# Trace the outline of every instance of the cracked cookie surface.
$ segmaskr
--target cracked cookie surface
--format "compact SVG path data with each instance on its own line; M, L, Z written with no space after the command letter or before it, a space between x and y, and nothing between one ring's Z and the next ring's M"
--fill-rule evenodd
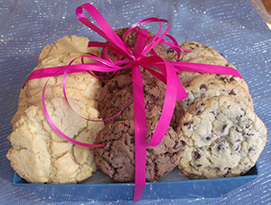
M77 73L71 73L66 76L66 81L65 86L76 89L82 94L92 99L96 99L99 92L101 88L101 84L99 80L95 77L91 75L87 72L81 72ZM47 85L50 86L62 86L63 80L63 75L56 75L58 76L40 78L31 80L26 83L25 87L21 90L19 103L26 98L34 95L42 90L44 86L49 78ZM74 58L80 57L73 62L73 64L81 64L81 57L83 53L72 53L66 54L63 53L54 55L42 60L36 68L34 68L34 71L40 69L54 67L63 66L68 65ZM85 62L94 62L93 60L88 58Z
M211 97L206 97L193 104L187 111L180 121L177 130L178 135L182 145L182 155L179 164L179 169L186 175L191 178L216 178L236 176L244 174L254 166L265 145L267 132L265 125L253 111L253 110L237 98L227 96Z
M96 166L94 162L92 149L73 144L62 137L52 128L45 117L41 103L36 105L32 105L27 108L13 126L13 131L8 138L11 143L12 147L8 152L7 156L10 161L13 168L19 175L27 181L33 183L77 183L91 176L96 169ZM83 119L74 113L67 104L64 98L56 97L55 98L46 100L45 103L50 117L56 126L66 135L78 141L86 143L93 143L97 134L104 126L104 122L93 122ZM69 99L69 102L74 110L83 117L90 119L100 119L98 111L89 103L76 99Z
M165 84L147 72L142 72L142 80L143 84L146 115L146 119L153 120L158 120L160 116L163 105L166 88ZM111 100L106 104L102 110L100 110L102 119L107 119L115 115L119 112L124 108L124 110L117 116L109 121L106 121L106 123L115 121L120 120L134 119L134 113L133 90L133 84L128 85L114 93ZM125 75L130 75L129 73ZM127 77L128 81L130 79Z
M97 167L105 173L111 178L117 181L124 182L133 182L135 177L134 142L134 120L125 120L107 124L98 134L96 139L96 143L106 143L103 147L94 149L94 156ZM180 141L179 141L176 133L169 127L162 141L159 146L151 147L147 147L146 177L146 181L157 181L175 168L179 161L181 152L180 151ZM157 121L147 121L147 139L149 141L157 125Z
M121 90L127 86L129 86L133 83L132 78L131 72L130 74L125 74L117 76L116 76L106 83L103 87L99 93L98 98L98 108L100 111L104 109L109 102L110 104L110 102L117 92Z

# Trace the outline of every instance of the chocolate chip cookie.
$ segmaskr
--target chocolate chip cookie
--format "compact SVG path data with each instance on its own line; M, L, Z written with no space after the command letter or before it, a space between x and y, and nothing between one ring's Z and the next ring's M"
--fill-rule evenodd
M251 96L248 90L245 89L239 85L236 81L226 82L226 83L223 81L218 79L213 75L206 74L202 74L193 78L185 89L188 95L188 97L181 101L181 105L182 104L185 111L195 102L200 99L204 97L211 97L223 95L229 95L241 98L248 105L253 109L253 104Z
M175 51L171 48L167 49L168 59L170 61L178 61L187 62L192 59L202 56L210 57L220 59L224 59L224 58L219 52L212 48L208 46L195 41L185 41L187 42L183 42L179 43L179 46L190 50L192 52L184 51L186 50L181 50L181 54L179 59L177 59L177 52Z
M218 97L205 97L193 104L187 111L180 121L177 132L182 145L182 154L179 165L180 170L186 175L191 178L215 178L236 176L244 174L254 166L265 145L267 132L265 125L253 111L253 110L239 99L229 96L220 96Z
M195 63L207 64L214 65L218 65L222 66L229 67L236 69L234 65L230 64L226 59L220 59L211 57L201 56L196 58L195 58L188 61L188 62ZM191 80L195 77L204 73L188 71L184 70L182 73L178 73L178 76L184 86L187 86ZM241 86L248 90L248 86L244 80L238 77L237 77L230 75L226 75L212 74L210 75L215 75L215 77L224 81L225 82L235 81L239 83Z

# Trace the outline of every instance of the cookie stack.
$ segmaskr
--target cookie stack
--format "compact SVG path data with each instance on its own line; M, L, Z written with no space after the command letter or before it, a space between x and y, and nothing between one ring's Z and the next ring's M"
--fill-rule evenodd
M216 178L243 175L254 166L265 145L267 132L265 125L257 116L254 112L252 100L247 85L244 80L233 76L212 74L205 74L187 71L184 71L178 76L185 87L188 97L180 102L185 112L175 127L182 145L182 155L179 164L180 171L190 178ZM236 69L232 64L228 63L226 59L215 50L205 45L193 41L189 42L180 43L180 46L191 50L191 53L183 51L179 61L210 64L226 66L232 67ZM177 55L172 49L168 49L168 52L170 60L176 60Z
M105 122L106 126L97 134L96 143L105 143L105 147L95 148L94 153L95 161L99 169L105 173L111 178L117 181L124 182L133 182L135 178L135 157L134 148L135 144L134 137L135 133L134 122L134 113L133 90L131 69L126 73L116 73L113 78L105 83L98 97L98 107L102 118L107 119L117 116ZM178 164L181 154L181 145L176 132L170 127L159 146L147 148L146 181L156 181L174 169ZM166 88L165 84L149 73L142 69L142 77L144 93L147 125L147 141L149 141L154 132L160 116L162 109ZM137 38L137 33L133 31L128 35L127 42L130 47L134 49ZM161 43L154 48L160 57L165 57L166 51ZM123 40L126 29L121 29L116 31ZM118 113L124 108L124 109L119 115Z
M45 92L45 102L48 113L54 124L66 135L78 141L86 143L94 143L95 138L99 130L104 127L104 123L87 121L78 116L77 114L89 119L100 119L96 104L97 95L101 88L101 84L99 80L85 71L80 73L68 74L66 80L66 93L71 107L69 107L64 97L62 89L62 84L63 76L56 76L49 78L34 79L27 82L25 86L20 93L20 97L17 111L12 120L13 131L8 138L12 146L7 155L14 170L23 178L27 181L33 183L76 183L88 178L96 169L93 157L93 153L91 149L79 146L67 141L56 132L49 124L44 114L42 106L42 91L45 84L48 81ZM54 45L47 45L42 51L39 58L39 64L34 70L51 67L67 65L75 58L74 64L80 64L82 55L86 53L93 53L100 56L100 50L87 47L89 40L84 37L70 36L57 40ZM84 59L85 62L91 62L91 59Z

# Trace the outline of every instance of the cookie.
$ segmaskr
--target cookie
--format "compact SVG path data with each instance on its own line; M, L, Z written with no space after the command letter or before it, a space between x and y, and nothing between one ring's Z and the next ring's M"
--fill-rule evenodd
M211 57L201 56L196 58L195 58L188 61L188 62L195 63L209 64L214 65L219 65L229 67L234 67L231 63L230 65L226 59L219 59ZM195 77L204 73L189 71L183 70L182 73L178 73L178 76L180 80L184 86L187 86L190 80L191 80Z
M129 86L133 83L131 73L127 74L125 74L117 76L116 76L109 81L103 86L98 95L98 108L99 110L103 110L106 105L110 102L117 92L124 88L124 87Z
M265 125L253 111L253 110L239 99L229 96L210 97L206 97L193 104L187 111L180 121L177 132L182 145L182 155L179 164L179 169L187 176L192 179L205 178L216 178L237 176L242 175L249 171L255 164L265 145L267 132Z
M135 178L135 161L134 157L135 135L134 120L126 120L107 124L98 134L95 143L106 143L103 147L94 149L94 158L98 168L116 181L123 182L133 182ZM174 169L177 165L181 156L180 148L181 146L176 133L169 127L162 141L158 146L152 147L147 147L146 158L146 180L153 182L158 180ZM147 121L147 140L149 141L157 125L157 121Z
M10 124L14 125L27 108L32 105L36 105L42 102L42 94L43 90L39 89L40 90L33 95L25 98L19 102L17 111L13 117ZM70 98L82 101L82 102L86 103L90 106L97 108L96 102L87 97L81 94L77 89L69 87L68 86L65 90L67 99L71 99ZM64 94L63 92L62 85L57 85L59 86L47 86L45 90L44 100L45 99L51 99L57 97L63 97L64 99Z
M47 58L51 56L60 54L77 53L83 53L81 54L91 53L95 55L100 56L100 51L98 48L94 47L88 47L89 39L85 37L81 36L79 36L71 35L70 37L66 36L60 39L59 40L58 38L54 44L45 46L42 51L39 57L39 62L40 62Z
M180 43L179 42L179 46L183 48L189 49L192 52L184 51L186 50L181 50L181 55L179 59L177 59L177 52L175 51L171 48L167 49L168 59L170 61L179 61L186 62L192 59L202 56L215 58L220 59L224 59L224 58L219 52L212 48L208 46L195 41L188 41Z
M70 87L78 89L82 94L95 100L101 87L101 84L99 80L87 72L80 72L76 73L68 74L66 78L66 87ZM61 54L51 56L43 60L34 70L51 67L61 66L68 65L75 57L79 57L83 54L77 53L70 53L69 55ZM32 96L41 90L42 90L46 82L49 78L46 77L44 78L33 79L27 82L24 88L24 95L21 96L27 97ZM62 85L63 79L63 75L57 75L59 76L54 76L50 78L47 85ZM72 64L80 64L81 62L80 57ZM88 58L86 62L92 62L94 61Z
M151 120L158 120L160 116L162 109L164 101L165 91L166 87L165 84L147 72L142 72L142 78L143 84L146 115L146 119ZM100 114L103 119L107 119L112 117L117 114L125 107L125 108L121 113L111 120L106 122L106 123L115 121L122 120L134 119L134 113L133 90L133 85L125 87L114 94L114 96L110 102L106 104L104 108L100 112Z
M76 183L84 180L91 176L96 169L96 166L94 162L92 149L75 145L62 137L52 128L45 117L41 103L29 106L20 117L20 118L14 125L13 131L8 138L11 143L12 147L7 154L7 158L11 161L11 165L18 175L31 183L54 183L58 184L67 183ZM104 126L104 122L93 122L83 119L74 113L67 104L64 98L56 97L51 99L47 99L45 102L49 115L56 126L66 135L78 141L86 143L93 143L97 134ZM72 108L79 114L89 119L99 119L99 113L92 105L76 99L69 99Z
M220 59L209 57L201 56L187 61L193 63L198 63L215 65L219 65L236 69L237 68L233 65L229 63L228 63L226 59ZM249 90L247 83L242 79L241 78L230 75L210 74L211 75L215 75L216 78L221 80L225 82L225 83L228 82L235 81L241 86L247 90ZM195 77L204 73L195 72L187 71L184 70L182 73L178 73L178 76L184 86L187 86L191 80Z
M238 84L236 81L227 82L221 81L223 80L216 79L214 75L204 74L203 74L193 78L185 89L188 95L188 97L182 100L181 103L185 111L194 103L198 100L204 97L211 97L223 95L228 95L238 97L240 98L248 105L253 109L253 104L252 99L250 94L247 90L240 86Z

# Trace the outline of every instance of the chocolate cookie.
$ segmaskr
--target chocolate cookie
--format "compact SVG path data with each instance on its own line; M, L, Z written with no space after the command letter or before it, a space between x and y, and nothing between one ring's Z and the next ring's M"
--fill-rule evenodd
M108 175L111 178L120 182L133 182L135 177L134 143L135 140L134 120L126 120L107 124L98 134L95 143L105 143L105 146L99 148L95 148L94 153L94 158L98 168ZM169 126L168 130L159 146L153 147L147 147L146 178L147 181L157 181L175 168L179 161L181 153L180 148L181 146L176 133ZM149 141L157 125L157 121L147 121L147 140Z
M240 99L228 96L211 97L207 97L198 101L191 106L180 121L177 131L182 145L182 154L179 165L180 170L186 175L191 178L215 178L236 176L244 174L254 166L265 145L267 132L265 125L253 111L253 110L240 100Z
M129 74L125 74L117 76L116 76L106 83L101 90L98 96L98 108L99 110L103 110L106 105L110 102L117 92L124 88L124 87L128 86L132 84L132 77L131 73Z
M200 99L204 97L211 97L223 95L229 95L241 98L243 101L253 109L253 104L251 96L249 92L238 84L236 81L226 82L226 83L223 81L218 79L213 75L206 74L202 74L193 78L185 89L188 95L189 96L180 102L183 106L184 110L186 110L195 102Z
M158 120L160 116L162 109L164 101L165 91L166 87L165 84L147 72L142 72L142 78L144 91L145 105L146 115L146 119L153 120ZM115 93L111 101L105 104L104 108L100 112L100 114L103 119L107 119L115 115L119 112L125 107L125 109L119 115L109 121L112 122L120 120L134 119L134 110L133 93L133 89L132 85L129 85Z

